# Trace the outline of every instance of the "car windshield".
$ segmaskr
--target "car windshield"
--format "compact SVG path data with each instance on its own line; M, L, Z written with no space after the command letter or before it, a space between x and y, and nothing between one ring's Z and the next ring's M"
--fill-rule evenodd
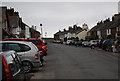
M28 40L26 41L31 42L36 45L41 45L43 43L39 40Z

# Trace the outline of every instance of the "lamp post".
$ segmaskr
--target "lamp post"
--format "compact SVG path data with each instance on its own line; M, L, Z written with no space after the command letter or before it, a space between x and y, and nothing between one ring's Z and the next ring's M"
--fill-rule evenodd
M47 32L45 32L45 36L47 39Z
M43 38L43 33L42 28L42 24L40 24L41 28L41 38Z

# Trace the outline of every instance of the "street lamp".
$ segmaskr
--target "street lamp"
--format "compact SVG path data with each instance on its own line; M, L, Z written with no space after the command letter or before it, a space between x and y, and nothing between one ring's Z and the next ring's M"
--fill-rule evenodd
M45 32L45 36L47 39L47 32Z
M42 24L40 24L41 28L41 38L43 38L43 33L42 28Z

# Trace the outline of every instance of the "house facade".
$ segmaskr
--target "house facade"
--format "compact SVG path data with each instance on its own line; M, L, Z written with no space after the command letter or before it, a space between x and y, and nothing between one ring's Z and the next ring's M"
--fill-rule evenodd
M39 33L36 29L33 29L34 33L34 34L31 34L30 27L23 22L22 23L22 19L23 18L19 17L19 12L14 11L14 8L7 9L7 6L4 6L0 7L1 12L0 13L2 18L0 18L0 26L1 30L0 28L1 32L1 36L0 36L2 39L0 40L7 38L30 38L31 36L32 35L32 37L39 38L41 34L40 35L40 31Z
M78 36L79 40L86 40L87 32L89 31L88 26L88 25L84 23L82 26L82 30L77 33L77 38Z
M112 18L112 20L110 20L110 18L107 19L103 21L97 23L97 25L92 28L87 34L89 38L94 39L115 39L120 38L120 32L119 34L120 30L120 21L119 23L120 19L120 14L115 14Z

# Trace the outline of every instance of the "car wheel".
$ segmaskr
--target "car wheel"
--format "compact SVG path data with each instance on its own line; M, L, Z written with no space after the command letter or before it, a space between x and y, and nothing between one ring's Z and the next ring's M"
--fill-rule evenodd
M30 62L26 61L22 62L23 67L25 72L27 73L31 71L32 69L32 64Z
M40 59L41 63L41 67L43 67L44 64L43 63L44 59L42 58Z
M94 49L96 47L93 45L92 44L91 49Z

